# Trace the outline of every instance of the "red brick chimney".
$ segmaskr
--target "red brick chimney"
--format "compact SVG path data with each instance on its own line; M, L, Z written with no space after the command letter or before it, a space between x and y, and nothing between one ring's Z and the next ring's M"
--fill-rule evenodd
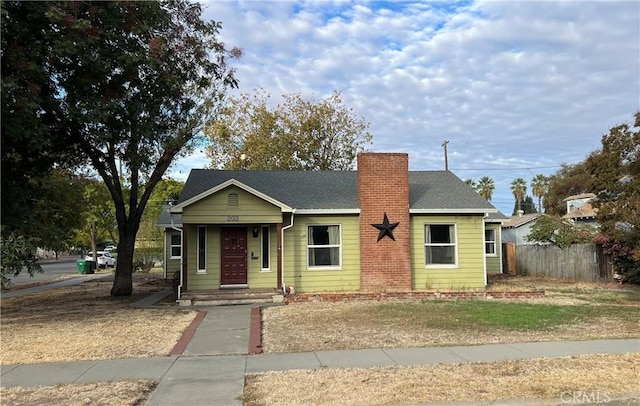
M408 155L403 153L360 153L357 158L358 180L358 193L360 208L360 242L361 290L407 290L412 288L412 279L410 249L409 182L408 177ZM392 231L395 242L388 235L378 240L381 231L371 224L383 224L385 212L390 224L399 223Z

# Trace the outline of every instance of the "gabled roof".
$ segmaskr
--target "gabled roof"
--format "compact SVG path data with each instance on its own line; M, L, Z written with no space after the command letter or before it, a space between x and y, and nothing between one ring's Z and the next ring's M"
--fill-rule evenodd
M565 202L573 200L581 199L585 199L592 198L596 197L596 195L592 193L586 193L582 194L574 195L568 197L562 200Z
M586 202L581 206L571 211L563 216L564 219L576 219L595 218L597 211L595 208L593 208L590 202Z
M524 214L521 216L511 216L507 221L503 223L502 228L514 228L519 227L537 219L541 215L538 213L531 213L529 214Z
M182 212L183 207L187 206L206 197L226 188L230 186L236 186L280 208L284 212L291 212L293 208L286 204L245 184L233 178L225 181L224 182L206 190L188 199L179 201L178 204L170 209L170 213L178 213Z
M353 171L239 171L195 169L190 172L177 205L179 205L220 185L232 179L237 181L292 208L301 209L358 209L357 188L357 173Z
M256 194L267 196L281 204L300 211L331 212L359 212L357 171L236 171L195 169L191 171L176 207L181 207L220 189L221 185L230 182L242 186ZM474 191L465 183L449 171L414 171L409 173L410 213L497 213L497 209Z

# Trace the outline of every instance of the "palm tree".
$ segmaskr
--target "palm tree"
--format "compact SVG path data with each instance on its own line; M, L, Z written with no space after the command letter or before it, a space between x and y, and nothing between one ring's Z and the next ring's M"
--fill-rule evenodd
M518 211L522 210L521 209L521 204L522 200L526 193L527 185L526 181L522 177L517 178L511 183L510 188L515 197L517 201Z
M532 192L538 199L538 212L541 213L542 211L541 201L542 197L546 194L548 186L548 178L542 174L538 174L532 179L531 184Z
M489 201L491 201L493 192L495 189L495 183L493 179L489 177L485 176L478 181L477 188L479 194L484 198Z
M476 181L471 178L467 178L469 179L465 179L464 182L473 189L477 191L478 184L477 186Z

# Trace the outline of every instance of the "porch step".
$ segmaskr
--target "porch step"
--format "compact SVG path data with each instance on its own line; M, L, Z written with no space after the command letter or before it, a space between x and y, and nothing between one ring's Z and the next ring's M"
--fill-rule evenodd
M283 295L277 290L260 291L245 289L234 289L232 290L204 291L190 292L183 294L177 303L182 306L217 306L262 303L266 303L283 302Z

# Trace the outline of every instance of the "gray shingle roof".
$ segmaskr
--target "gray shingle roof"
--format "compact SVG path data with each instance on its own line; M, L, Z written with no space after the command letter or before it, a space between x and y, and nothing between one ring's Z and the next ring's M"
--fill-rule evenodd
M496 210L495 207L483 198L463 181L451 172L447 171L415 171L409 173L410 203L410 208L416 210Z
M156 225L158 227L163 227L168 228L172 226L172 216L173 218L173 226L182 226L182 214L177 213L172 215L170 215L168 210L170 206L164 206L158 218Z
M178 202L179 204L231 179L236 180L293 208L300 209L358 209L357 171L236 171L196 169L191 171ZM455 210L468 211L497 210L491 204L481 197L464 182L449 171L413 171L409 173L410 208L416 210Z
M234 179L293 208L304 209L358 209L357 186L357 173L353 171L236 171L195 169L191 171L183 190L178 203L185 201L229 180Z

